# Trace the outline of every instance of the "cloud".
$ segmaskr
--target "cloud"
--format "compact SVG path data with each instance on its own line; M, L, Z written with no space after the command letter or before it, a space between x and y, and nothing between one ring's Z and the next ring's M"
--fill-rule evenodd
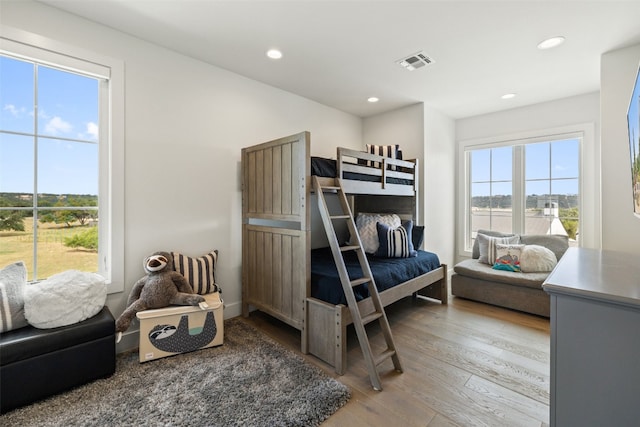
M98 140L98 135L99 129L97 124L92 122L90 122L86 124L87 128L87 135L88 133L90 139L94 140Z
M52 135L57 135L60 133L68 133L72 130L73 126L69 123L64 121L64 120L57 116L55 116L46 124L45 128L45 132Z
M17 118L22 116L26 111L25 107L17 108L15 105L11 104L6 104L2 110L7 111L12 115Z

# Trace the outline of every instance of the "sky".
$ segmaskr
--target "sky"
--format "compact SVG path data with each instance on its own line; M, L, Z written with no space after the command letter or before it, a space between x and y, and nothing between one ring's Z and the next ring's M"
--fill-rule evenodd
M525 190L527 195L556 194L579 194L579 139L568 139L530 144L525 145ZM477 150L471 152L472 160L471 176L472 182L472 196L503 195L510 195L512 191L512 147L502 147L493 149ZM494 181L492 186L487 182Z
M98 194L98 80L39 65L37 73L37 133L42 137L38 137L37 193L68 194ZM35 72L33 64L0 55L0 130L16 132L24 135L0 133L0 192L33 193L35 177L33 160L35 124L34 79ZM67 141L59 138L66 138L80 141Z

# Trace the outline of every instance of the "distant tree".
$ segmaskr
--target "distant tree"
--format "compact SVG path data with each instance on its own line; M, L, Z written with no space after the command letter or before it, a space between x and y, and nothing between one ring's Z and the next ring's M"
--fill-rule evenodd
M0 231L10 230L19 231L25 231L24 220L23 214L19 211L0 211Z
M97 211L91 210L77 210L55 210L49 211L40 215L39 220L44 223L51 222L58 224L66 224L67 227L71 227L72 223L77 222L81 225L86 225L90 219L95 219L97 215ZM52 206L57 207L90 206L97 206L97 198L94 196L70 196L59 200Z
M576 239L577 234L579 231L579 211L577 207L572 208L560 209L559 214L560 220L566 231L570 239Z
M0 231L7 230L21 231L25 231L24 220L26 213L25 211L13 210L2 210L0 213ZM16 203L12 199L11 197L7 197L3 194L0 198L0 206L5 207L16 207Z

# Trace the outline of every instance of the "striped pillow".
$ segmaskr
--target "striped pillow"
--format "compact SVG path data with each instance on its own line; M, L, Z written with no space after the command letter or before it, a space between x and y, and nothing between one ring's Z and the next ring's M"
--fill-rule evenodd
M219 291L218 287L215 280L215 269L219 251L215 250L199 258L194 258L186 256L177 252L172 252L174 266L174 270L182 274L191 285L195 293L202 295Z
M497 257L496 244L520 244L520 238L518 235L502 237L493 237L478 233L476 237L479 243L479 251L480 255L477 261L493 266Z
M413 222L410 220L402 223L400 227L394 228L382 223L378 222L377 227L379 242L379 247L375 255L380 257L395 258L405 258L417 256L417 254L412 243L412 234Z
M366 149L367 153L379 155L385 157L396 159L402 159L402 153L398 144L394 145L378 145L366 144ZM367 161L367 166L376 168L380 167L378 162ZM396 166L392 164L391 169L396 171Z

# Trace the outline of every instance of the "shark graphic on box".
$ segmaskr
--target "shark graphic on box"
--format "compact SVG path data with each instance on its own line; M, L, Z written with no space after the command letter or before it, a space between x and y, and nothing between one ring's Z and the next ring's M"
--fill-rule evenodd
M217 333L217 328L213 312L209 311L206 315L205 321L201 331L196 334L191 334L188 324L188 315L181 316L179 323L177 327L170 325L156 325L149 333L149 340L153 346L165 352L180 353L192 351L202 348L212 342Z

